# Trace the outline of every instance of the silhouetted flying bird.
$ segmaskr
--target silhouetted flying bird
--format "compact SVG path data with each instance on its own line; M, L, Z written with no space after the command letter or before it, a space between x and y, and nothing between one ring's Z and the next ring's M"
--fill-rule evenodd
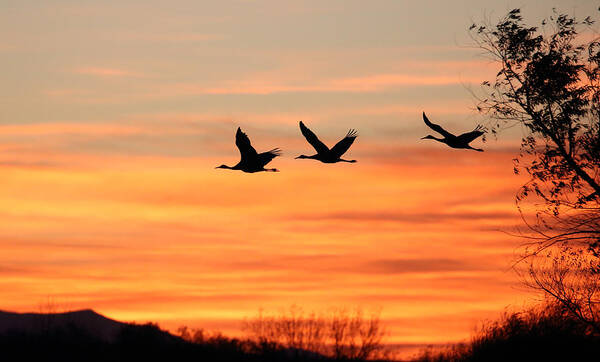
M483 149L472 148L469 143L484 134L481 125L478 125L473 131L469 132L456 136L445 130L440 126L429 121L429 120L423 111L423 119L426 125L435 131L441 134L445 138L437 138L431 135L427 135L421 139L432 139L446 144L450 147L460 149L470 149L478 151L483 153Z
M224 164L216 167L217 168L236 170L240 170L244 172L251 173L263 171L278 172L278 170L274 168L270 169L266 169L263 167L276 157L281 155L280 149L276 148L259 154L252 146L248 136L238 127L236 134L236 145L240 152L241 158L238 164L232 167L225 165Z
M299 125L302 133L306 139L314 148L317 152L317 154L311 156L301 155L295 158L298 159L314 159L326 163L346 162L353 163L357 160L347 160L339 158L350 148L357 136L357 132L353 129L350 129L345 137L332 148L330 149L317 138L317 136L300 121Z

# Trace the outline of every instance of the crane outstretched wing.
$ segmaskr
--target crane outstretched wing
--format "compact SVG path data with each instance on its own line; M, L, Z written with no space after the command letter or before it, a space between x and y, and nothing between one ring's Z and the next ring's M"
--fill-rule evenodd
M350 147L353 143L357 136L357 134L356 130L352 129L351 130L350 129L345 137L345 138L340 141L331 149L331 153L337 157L338 158L342 156Z
M306 139L313 147L319 154L325 154L329 152L329 148L319 140L317 136L300 121L299 123L300 127L302 133Z
M242 132L239 126L236 133L236 145L240 152L241 160L245 160L252 159L257 157L257 152L252 146L248 137L244 132Z
M462 134L457 137L460 141L467 143L467 144L479 137L483 135L486 132L481 131L481 125L478 125L473 131Z
M423 111L423 119L426 125L432 129L433 130L439 133L445 137L450 138L451 138L455 136L445 130L440 126L429 121L429 120Z
M457 137L459 140L464 142L467 144L484 134L484 132L480 131L473 131L461 135Z
M278 147L269 151L258 154L258 160L259 164L263 167L271 161L276 157L281 155L281 151Z

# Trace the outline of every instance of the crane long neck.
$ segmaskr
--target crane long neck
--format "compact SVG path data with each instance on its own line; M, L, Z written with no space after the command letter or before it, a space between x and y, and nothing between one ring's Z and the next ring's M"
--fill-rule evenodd
M318 159L319 155L320 154L317 154L309 156L305 155L301 155L295 158L300 159Z

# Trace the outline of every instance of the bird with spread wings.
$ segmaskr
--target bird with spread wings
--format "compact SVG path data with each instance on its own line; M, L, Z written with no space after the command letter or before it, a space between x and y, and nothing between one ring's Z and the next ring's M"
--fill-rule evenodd
M300 129L305 138L313 147L317 152L317 154L309 156L303 155L296 157L296 159L314 159L326 163L346 162L353 163L357 160L345 160L340 157L348 150L355 140L357 136L356 130L352 129L349 130L346 136L330 149L321 141L318 138L301 120L299 123Z
M441 134L445 138L438 138L429 134L421 139L432 139L442 143L446 144L450 147L460 149L470 149L478 151L483 153L483 149L478 149L471 146L468 144L484 134L481 125L478 125L473 131L469 132L456 136L442 128L440 125L435 124L430 121L423 111L423 119L426 125L437 133Z
M253 173L263 171L274 172L278 172L277 168L265 169L265 166L276 157L281 155L281 151L278 147L269 151L261 153L257 153L257 152L252 145L247 135L238 127L236 134L236 145L239 150L241 158L239 162L234 166L221 165L216 167L217 168L236 170L240 170L247 173Z

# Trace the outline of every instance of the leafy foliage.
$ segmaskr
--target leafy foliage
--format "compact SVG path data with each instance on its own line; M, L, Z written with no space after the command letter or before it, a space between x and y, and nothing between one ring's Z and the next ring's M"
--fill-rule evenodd
M548 23L544 21L541 28L525 26L519 9L513 9L495 25L472 25L470 31L475 43L489 56L500 63L501 68L493 82L486 81L482 83L487 96L479 101L478 110L494 119L490 130L495 134L507 127L518 125L523 127L525 134L522 140L520 156L516 159L515 173L523 169L531 176L531 180L519 191L518 200L522 200L532 194L542 198L555 214L560 212L561 206L582 207L592 204L597 208L600 191L598 169L600 162L600 115L599 110L600 80L600 44L598 39L586 42L581 40L580 27L585 26L589 27L594 23L589 17L581 22L567 15L554 13Z

